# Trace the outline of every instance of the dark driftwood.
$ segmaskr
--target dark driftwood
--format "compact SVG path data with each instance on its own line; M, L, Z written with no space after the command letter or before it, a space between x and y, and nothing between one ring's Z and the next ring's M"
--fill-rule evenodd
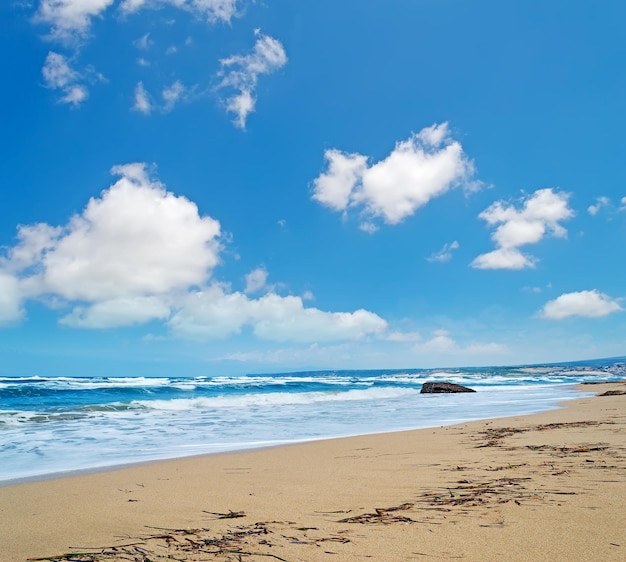
M464 386L453 383L443 382L427 382L423 384L420 393L449 393L472 392L476 391Z

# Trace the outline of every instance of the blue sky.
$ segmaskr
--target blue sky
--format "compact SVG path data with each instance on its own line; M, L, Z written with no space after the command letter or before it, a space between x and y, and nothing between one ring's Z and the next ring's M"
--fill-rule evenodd
M22 375L189 375L341 368L407 368L532 363L625 355L626 347L624 252L626 245L626 179L623 133L626 128L626 43L623 39L626 5L611 0L595 8L584 2L412 1L374 2L200 0L9 0L0 6L2 57L0 193L0 373Z

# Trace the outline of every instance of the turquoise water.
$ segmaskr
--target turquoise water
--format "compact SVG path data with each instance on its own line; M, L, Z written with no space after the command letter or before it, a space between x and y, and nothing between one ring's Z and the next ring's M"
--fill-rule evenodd
M437 426L478 419L534 413L557 407L559 402L581 396L573 386L579 382L624 379L626 372L623 361L612 360L549 367L386 371L336 371L235 376L230 377L156 378L0 377L0 482L29 477L38 477L75 470L95 469L136 462L252 448L344 436ZM476 393L439 395L419 394L423 381L453 381L476 389Z

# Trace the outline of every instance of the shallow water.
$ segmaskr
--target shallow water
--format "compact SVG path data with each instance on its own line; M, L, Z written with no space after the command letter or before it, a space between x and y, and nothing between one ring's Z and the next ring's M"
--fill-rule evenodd
M503 368L452 370L378 371L347 371L223 377L130 378L0 377L0 481L145 461L253 448L318 439L446 425L472 420L533 413L555 408L559 402L582 396L574 388L575 383L624 378L623 367L618 362L590 367L554 366L538 369ZM476 389L476 393L433 395L419 394L423 381L453 381Z

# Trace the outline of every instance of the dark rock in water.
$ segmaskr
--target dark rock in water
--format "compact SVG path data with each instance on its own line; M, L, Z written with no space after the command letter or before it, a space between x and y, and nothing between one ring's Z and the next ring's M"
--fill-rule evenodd
M475 390L457 384L444 382L427 382L423 384L420 393L452 393L471 392L475 392Z

